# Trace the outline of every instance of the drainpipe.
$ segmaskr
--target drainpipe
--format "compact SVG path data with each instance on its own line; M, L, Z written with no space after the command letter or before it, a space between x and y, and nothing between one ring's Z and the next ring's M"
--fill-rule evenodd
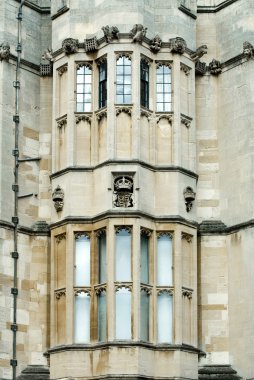
M17 332L18 328L17 321L17 304L18 290L17 267L19 255L18 250L18 225L19 221L18 214L18 197L19 189L18 178L19 156L19 126L20 122L19 109L20 80L20 64L22 48L21 37L22 15L22 9L25 0L21 0L18 10L17 18L18 22L18 31L16 53L17 51L16 70L16 76L13 85L15 89L15 113L13 117L13 121L15 124L15 144L12 153L14 157L14 184L12 185L12 189L14 193L14 213L12 218L12 222L14 226L13 238L14 244L13 243L14 249L11 255L14 261L13 270L13 286L11 289L11 293L13 296L13 322L11 325L11 329L13 333L12 355L12 359L10 360L10 364L12 368L12 379L16 380L17 364Z

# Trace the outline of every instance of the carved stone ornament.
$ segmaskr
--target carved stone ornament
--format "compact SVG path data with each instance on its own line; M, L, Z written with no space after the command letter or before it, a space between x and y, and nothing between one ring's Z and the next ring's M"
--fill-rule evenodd
M78 232L75 232L74 234L75 240L78 240L84 237L88 239L90 239L90 233L82 231Z
M66 71L67 73L68 67L67 65L65 65L61 66L61 67L57 69L59 77L60 76L62 76Z
M105 236L106 234L106 228L102 228L96 231L96 237L99 238L102 236Z
M179 37L176 37L169 40L170 46L170 52L179 54L183 54L186 50L187 46L186 42L183 38Z
M113 203L114 207L124 207L126 208L133 207L133 181L130 177L120 176L122 177L117 177L114 181L114 182Z
M128 226L125 225L121 226L117 226L115 229L116 234L120 233L123 229L124 230L130 233L131 233L132 229L131 226Z
M141 235L146 235L144 236L150 237L152 235L152 231L146 228L142 227L140 233L141 231Z
M149 295L153 294L152 293L152 287L144 285L141 285L140 290L145 292Z
M173 115L172 114L168 114L164 113L166 114L157 114L157 120L156 118L157 122L157 125L161 119L165 119L168 120L169 124L171 124L173 119Z
M181 62L180 65L180 70L184 72L187 77L190 73L191 69L191 68Z
M140 116L143 116L147 118L148 119L151 117L152 113L151 112L146 110L147 109L142 109L141 107L140 112Z
M182 231L182 236L181 234L182 239L188 241L186 242L191 243L193 236L187 233L183 232Z
M61 297L66 295L66 289L60 289L55 291L55 296L58 301Z
M209 64L209 70L211 74L216 75L220 74L222 71L222 69L220 61L219 61L215 59L213 59Z
M104 292L105 294L107 290L107 288L106 284L104 285L99 285L95 287L95 291L96 295L98 295Z
M8 42L4 42L0 44L0 61L4 61L3 60L7 62L9 61L10 53L10 46Z
M168 289L168 287L166 288L157 288L157 295L160 295L164 293L171 295L173 295L174 291L174 288L170 287Z
M191 124L192 118L184 115L182 113L181 116L181 123L182 123L188 128L189 128Z
M86 295L91 296L91 290L90 288L76 287L74 289L74 294L75 296L82 295L82 294L84 295L88 294Z
M103 111L98 111L100 112L96 113L96 117L98 121L101 121L104 117L107 118L107 111L105 110L101 110Z
M201 45L201 46L197 48L196 52L192 53L191 56L190 56L193 61L196 62L205 54L207 54L207 49L208 51L207 45Z
M130 33L131 39L132 37L132 42L136 42L141 44L146 36L147 28L146 28L141 24L135 24L131 30Z
M157 237L158 239L164 236L167 236L171 239L173 239L173 234L171 232L165 231L158 231L157 233Z
M41 58L43 59L41 60L47 60L45 61L53 62L54 60L53 56L52 53L53 55L53 50L51 48L47 48L43 53Z
M66 240L66 235L67 234L63 233L59 235L57 235L55 239L56 239L56 243L59 244L62 240Z
M63 126L67 124L67 115L65 115L61 117L56 120L57 122L57 127L61 129Z
M62 211L64 203L64 192L62 188L58 185L54 191L52 195L52 199L54 203L54 206L57 212Z
M158 53L160 51L162 43L162 41L159 35L156 35L150 42L150 50L154 53Z
M86 67L90 69L91 71L93 67L92 66L92 62L80 62L76 64L76 68L77 70L81 68L82 67Z
M115 283L115 291L117 291L124 288L124 289L128 289L131 293L132 289L132 283L127 283L127 282L125 283Z
M254 48L252 44L250 42L246 41L243 44L243 55L248 59L252 58L254 55Z
M193 204L194 199L195 201L196 194L191 187L186 187L183 193L185 201L186 209L187 212L191 211Z
M126 106L122 107L117 107L116 110L116 116L117 116L122 112L124 112L131 116L132 112L131 108L129 107L125 107Z
M62 42L62 47L64 52L68 55L73 54L78 52L78 39L68 38Z
M193 298L192 297L193 290L188 288L183 287L182 289L182 293L183 297L187 297L189 300Z
M155 61L156 63L156 69L157 69L162 66L165 66L171 69L172 67L172 61Z
M82 121L86 121L87 122L91 125L91 120L92 120L90 115L86 115L82 114L84 115L76 115L75 118L76 124L78 124Z
M88 38L84 40L85 50L86 53L93 52L97 50L98 48L98 42L96 37L94 36L95 37Z
M116 26L112 26L106 25L101 28L104 34L104 36L106 40L108 43L112 42L113 39L118 39L119 37L119 30Z

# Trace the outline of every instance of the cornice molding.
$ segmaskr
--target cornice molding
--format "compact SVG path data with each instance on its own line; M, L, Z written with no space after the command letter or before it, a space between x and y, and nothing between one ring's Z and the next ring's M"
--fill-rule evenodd
M69 11L69 7L65 6L63 7L56 12L51 18L51 20L55 20L57 18L68 11Z
M183 5L182 4L177 8L181 11L190 17L195 20L197 19L197 17L191 10L187 8Z
M50 7L42 7L35 4L28 0L25 0L24 5L40 14L50 14L51 10ZM18 3L20 3L20 0L14 0Z
M67 173L74 172L91 172L97 169L105 166L114 165L114 166L119 165L138 165L144 168L146 168L152 171L165 172L179 172L193 178L197 180L198 178L197 173L191 171L179 166L174 166L170 165L166 166L152 165L140 160L107 160L97 165L84 167L86 166L71 166L51 174L50 178L53 179L57 178Z
M238 1L239 0L225 0L220 4L216 6L198 6L197 9L197 13L216 13L221 10L229 6Z

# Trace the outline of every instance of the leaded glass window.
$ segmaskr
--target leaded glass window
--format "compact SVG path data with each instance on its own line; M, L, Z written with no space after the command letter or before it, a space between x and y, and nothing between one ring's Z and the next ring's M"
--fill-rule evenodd
M122 56L117 59L116 68L116 102L120 104L130 104L131 102L132 78L132 70L131 61L128 57Z
M102 62L101 63L99 67L99 108L105 107L107 104L107 62L106 60Z
M141 106L143 106L147 108L149 108L149 67L148 63L144 60L141 60L140 67L140 102Z
M77 74L76 95L77 99L76 97L77 104L76 111L79 112L91 112L92 108L92 71L90 67L90 66L83 65L77 69Z
M157 68L156 75L156 101L157 105L156 108L157 112L171 112L172 110L172 93L171 72L171 68L165 65L161 65Z

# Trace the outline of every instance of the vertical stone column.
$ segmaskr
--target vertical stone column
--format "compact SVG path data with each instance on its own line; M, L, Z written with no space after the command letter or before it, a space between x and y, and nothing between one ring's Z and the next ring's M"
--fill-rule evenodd
M75 143L75 127L76 129L74 110L75 112L75 96L74 92L76 69L74 60L76 55L71 55L68 60L67 85L67 116L66 139L66 167L74 165L75 156L74 151L75 153L74 141Z
M175 231L173 239L174 243L174 321L175 339L174 344L182 344L182 268L181 237L181 231L180 226L177 225Z
M111 45L111 49L108 53L107 59L108 73L107 81L108 81L107 115L107 159L111 159L115 157L116 152L115 151L115 84L114 86L115 80L115 74L116 58L113 50L113 46Z
M133 301L132 302L133 308L132 312L133 314L132 318L133 324L133 340L139 340L140 336L139 326L140 316L140 225L138 220L133 220L132 241L132 279L133 283L132 296Z
M75 238L73 233L73 229L71 225L67 225L66 236L66 344L70 344L73 343L73 330L74 322L73 324L74 310L74 301L73 278L74 260Z
M181 166L181 128L180 122L181 124L180 117L181 110L180 99L181 99L180 94L180 57L178 54L174 54L174 60L172 68L172 91L173 103L172 101L173 109L173 121L172 125L173 131L172 135L173 139L173 152L172 163L177 166Z
M133 45L132 66L132 102L133 106L132 111L132 150L131 155L132 159L140 158L140 148L139 150L140 142L140 49L139 45Z
M108 336L108 340L110 341L114 340L115 334L115 311L114 313L115 307L115 291L114 287L115 269L115 257L114 253L115 249L115 235L114 220L111 219L108 224L107 239L107 250L106 248L107 254L107 316Z

